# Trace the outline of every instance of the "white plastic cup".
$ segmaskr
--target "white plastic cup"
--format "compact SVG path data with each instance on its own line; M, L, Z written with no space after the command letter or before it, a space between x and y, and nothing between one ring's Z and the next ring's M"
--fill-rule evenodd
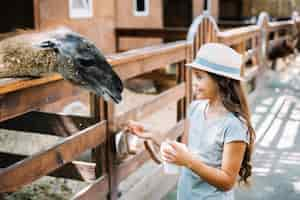
M179 166L175 164L164 161L163 160L164 173L169 174L179 174L180 170L180 166ZM166 142L162 142L160 150L162 154L163 149L168 148L173 148Z

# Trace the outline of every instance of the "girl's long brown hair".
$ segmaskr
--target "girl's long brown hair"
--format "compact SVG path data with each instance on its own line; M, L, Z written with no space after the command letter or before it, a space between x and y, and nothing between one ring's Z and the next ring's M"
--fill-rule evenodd
M248 178L252 175L252 171L251 156L253 152L255 136L255 132L250 120L251 116L249 107L245 92L241 82L242 81L231 79L221 76L215 74L209 73L209 75L216 81L221 96L222 102L225 108L236 116L244 123L245 123L248 128L248 132L250 139L249 145L247 145L243 160L241 166L239 173L240 178L239 183L244 182L247 186L249 183Z

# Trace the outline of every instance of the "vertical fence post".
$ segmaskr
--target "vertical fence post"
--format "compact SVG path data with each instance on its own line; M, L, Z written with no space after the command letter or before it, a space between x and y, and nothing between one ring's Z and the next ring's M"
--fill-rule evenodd
M176 78L177 84L181 83L185 81L185 61L180 61L182 62L177 63L176 70ZM177 104L177 122L184 118L185 111L185 107L186 101L185 97L181 99L180 99Z
M118 197L118 187L117 178L116 163L115 163L117 156L116 145L115 138L114 121L115 111L115 107L113 103L111 102L105 102L106 114L106 118L108 123L107 132L107 144L106 142L107 148L106 147L107 153L107 168L109 179L109 187L110 191L108 197L109 200L116 200Z
M246 47L246 42L245 40L237 44L233 45L233 47L236 51L242 55L246 54L245 53ZM245 67L245 63L243 63L241 69L241 74L244 75Z
M92 149L92 159L96 164L96 169L95 173L97 178L101 176L102 174L106 172L106 164L105 145L101 144L96 147ZM95 94L89 93L90 96L89 97L90 103L89 101L90 109L90 113L91 117L93 117L95 123L100 121L105 120L104 109L104 103L103 99L96 96Z
M93 94L90 94L90 112L96 122L103 120L107 120L106 135L106 140L105 144L99 145L93 149L93 154L92 156L96 163L96 177L98 178L106 172L109 180L109 192L107 198L110 200L116 200L118 196L118 192L116 167L114 162L116 159L116 154L115 137L113 133L113 126L114 108L114 104L111 102L106 102L102 99Z
M269 17L267 13L265 12L261 12L263 13L260 13L257 23L260 29L259 42L259 47L258 45L259 53L259 58L260 62L259 71L261 71L262 72L267 65L267 51L269 44L268 45L269 38L268 27L269 21Z

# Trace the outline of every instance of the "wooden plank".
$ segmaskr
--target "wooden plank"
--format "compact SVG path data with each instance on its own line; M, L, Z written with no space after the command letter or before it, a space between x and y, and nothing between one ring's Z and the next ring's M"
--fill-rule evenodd
M112 54L107 56L107 58L109 62L112 66L115 66L125 64L139 60L142 60L156 55L160 55L164 53L172 52L176 51L175 52L179 49L185 49L187 44L186 45L186 41L178 41L176 42L172 42L165 44L154 45L152 46L130 50L122 53Z
M243 58L243 62L244 64L247 63L251 58L252 60L252 57L256 55L258 50L256 49L258 48L253 48L255 49L250 49L245 52Z
M180 62L182 63L178 63L176 69L176 78L177 84L179 84L185 81L185 62ZM185 111L185 99L183 98L177 102L177 121L180 121L183 117L184 119ZM185 86L186 87L186 83ZM186 90L186 88L184 89Z
M95 171L96 165L95 163L91 163L80 161L73 161L69 163L68 163L61 167L50 173L49 176L59 177L62 178L73 179L87 182L91 182L96 180L96 176Z
M133 37L152 38L161 38L169 40L184 40L186 37L188 29L186 28L166 27L162 27L164 28L117 28L116 31L118 38L121 37Z
M119 165L117 171L117 178L118 178L117 182L119 183L126 178L136 170L150 158L149 153L145 150L143 150L136 155L129 158ZM173 140L180 136L183 133L184 129L184 120L182 120L175 125L175 126L165 133L160 136L162 136L162 140L165 140L166 138L173 139Z
M41 29L40 28L40 10L41 12L40 7L40 0L34 0L34 9L33 7L34 15L34 28L37 30Z
M93 200L106 199L107 192L109 191L109 184L107 175L104 175L96 180L94 183L85 188L74 196L72 199L73 200Z
M36 133L54 135L66 137L71 135L90 126L95 123L92 118L87 117L67 115L63 115L52 113L47 113L41 112L33 111L17 117L0 123L0 128L4 129L20 131L27 132L32 132ZM31 123L33 122L40 122L38 123Z
M106 147L105 143L100 145L96 145L98 146L93 149L93 159L95 160L96 166L95 171L95 175L98 179L95 181L89 186L81 191L72 198L72 199L81 200L91 200L106 199L106 196L109 190L109 179L107 175L107 171L106 167L107 162ZM105 107L106 105L101 97L100 99L95 95L91 93L90 94L90 112L95 121L101 121L106 119L107 117L107 111ZM105 135L107 135L107 128L105 131Z
M199 27L200 27L200 31L196 34L199 36L197 36L199 39L199 44L196 50L196 53L194 58L196 58L197 53L200 48L205 42L205 27L204 20L203 20Z
M116 131L121 128L121 126L129 120L129 119L136 120L143 118L151 114L156 111L160 110L162 108L167 104L172 102L177 101L185 96L185 83L182 83L162 93L156 97L144 103L129 111L120 114L114 118L114 130Z
M258 58L259 60L258 53L259 50L257 49L259 48L258 44L257 37L253 37L251 40L251 45L253 53L251 57L250 55L251 59L253 65L258 65Z
M75 158L81 153L99 144L104 142L106 139L105 131L107 122L103 121L67 138L60 143L50 148L46 151L37 154L3 170L0 174L0 192L6 192L13 191L18 188L33 181L67 163L71 161ZM10 178L12 177L17 177L14 179Z
M49 83L55 81L62 80L62 76L58 74L54 74L56 75L51 75L39 78L33 78L35 79L29 78L7 78L1 79L0 84L0 95L21 90L32 87Z
M249 67L245 67L245 72L243 73L245 73L244 77L245 81L249 81L256 77L259 73L259 66L257 65Z
M105 144L101 144L96 147L97 148L92 149L92 158L93 160L96 164L96 177L100 177L101 175L107 171L106 168L106 151ZM95 121L96 122L100 121L105 120L105 118L106 112L103 98L99 98L94 94L90 93L90 112Z
M22 114L30 111L35 110L44 105L54 103L54 102L64 98L69 97L80 94L81 88L75 87L67 81L63 80L54 81L45 83L38 85L31 85L31 87L27 86L21 90L17 88L12 89L17 91L4 94L0 95L0 121L2 121L18 116ZM38 93L38 98L36 97ZM7 90L4 91L7 92Z
M225 44L230 45L236 44L244 41L256 36L260 34L260 30L258 26L254 25L253 26L249 26L240 28L236 28L218 33L218 41Z
M118 188L117 177L115 161L117 160L117 153L115 137L115 132L113 129L113 123L114 123L113 119L115 115L115 105L111 102L105 102L107 111L106 113L107 115L106 116L108 124L107 133L107 139L106 143L107 149L106 147L107 153L107 161L106 159L107 163L106 162L107 168L107 172L109 179L109 192L108 199L111 200L117 200L118 196Z
M288 29L292 28L292 27L294 24L295 23L291 20L287 20L289 21L283 21L269 22L268 25L268 31L271 32L277 31L281 29Z
M209 41L207 39L209 38L207 37L209 33L208 32L208 25L207 27L208 23L207 24L208 20L209 19L205 18L203 20L204 30L203 28L204 32L203 34L202 32L204 39L204 41L202 42L206 43Z
M84 162L80 161L73 161L69 163L68 163L57 169L49 174L49 176L59 177L78 180L83 181L90 182L94 180L96 180L95 173L95 164L93 163ZM3 170L7 167L16 163L26 158L27 156L23 155L25 154L20 155L9 153L2 153L1 151L0 156L0 168L4 168L1 170Z
M141 50L134 52L130 53L131 51L119 56L119 58L114 57L114 58L111 62L115 71L119 75L122 80L125 80L160 68L167 66L167 65L181 61L185 59L185 55L187 44L178 43L180 44L170 46L166 44L166 47L162 48L157 47L157 48L152 47L147 50ZM139 54L142 52L143 54Z

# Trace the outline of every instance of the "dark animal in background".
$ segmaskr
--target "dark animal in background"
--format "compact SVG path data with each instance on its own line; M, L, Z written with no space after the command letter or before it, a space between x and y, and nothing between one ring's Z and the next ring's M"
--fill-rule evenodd
M275 70L276 66L276 60L279 58L283 58L295 52L296 45L297 43L297 39L293 39L292 37L288 37L286 38L282 38L271 41L269 44L267 53L268 59L272 61L271 69Z
M119 103L122 99L121 94L123 90L123 83L102 54L93 43L82 36L65 28L61 28L51 32L37 33L26 33L2 40L0 43L0 78L25 77L38 77L55 73L61 74L63 78L71 82L72 84L77 85L94 93L99 96L103 96L106 101L112 99L115 103Z

